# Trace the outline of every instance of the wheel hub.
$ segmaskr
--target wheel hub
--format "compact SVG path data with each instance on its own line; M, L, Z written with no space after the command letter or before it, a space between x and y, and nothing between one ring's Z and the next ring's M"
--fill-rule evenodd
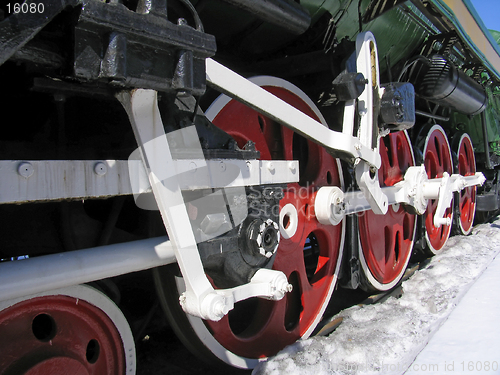
M275 253L279 245L280 237L278 224L269 219L265 220L259 219L255 219L249 226L247 230L247 244L248 248L252 253L254 255L260 255L269 258Z
M264 220L260 219L256 219L249 224L247 231L247 249L251 251L251 255L256 256L263 256L267 258L272 257L278 248L278 245L280 241L280 235L278 229L278 225L270 219Z

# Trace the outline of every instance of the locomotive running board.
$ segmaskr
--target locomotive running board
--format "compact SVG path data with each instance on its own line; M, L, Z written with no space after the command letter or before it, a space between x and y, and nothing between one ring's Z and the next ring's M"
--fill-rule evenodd
M102 198L133 194L137 196L152 192L142 161L134 159L136 153L132 153L130 160L0 160L0 204L5 204L76 199ZM173 168L178 177L181 190L191 190L265 185L270 184L285 184L299 181L299 168L298 161L278 161L229 159L217 160L193 159L173 159ZM73 181L72 185L66 182Z

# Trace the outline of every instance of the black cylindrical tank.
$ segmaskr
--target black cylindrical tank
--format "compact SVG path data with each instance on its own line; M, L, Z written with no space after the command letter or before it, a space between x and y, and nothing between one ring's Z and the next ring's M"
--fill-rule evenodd
M459 70L442 56L438 55L434 55L427 59L421 59L416 62L416 66L412 69L409 80L414 85L416 93L423 98L446 107L451 107L461 113L469 115L474 115L480 113L486 108L487 102L486 92L482 86L470 77L466 75L463 71Z

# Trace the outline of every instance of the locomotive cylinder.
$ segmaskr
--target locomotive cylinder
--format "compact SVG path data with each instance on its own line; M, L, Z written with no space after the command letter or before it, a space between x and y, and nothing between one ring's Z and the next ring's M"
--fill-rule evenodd
M423 61L419 60L416 64L413 74L410 74L410 82L414 85L416 93L421 97L425 99L446 107L450 107L461 113L468 115L473 115L481 113L487 107L487 97L484 88L478 83L462 71L458 69L442 56L435 55Z

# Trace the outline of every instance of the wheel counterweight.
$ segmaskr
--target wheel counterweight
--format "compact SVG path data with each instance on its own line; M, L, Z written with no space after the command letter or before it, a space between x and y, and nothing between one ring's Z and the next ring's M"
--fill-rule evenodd
M362 279L362 288L372 291L385 291L396 285L403 275L411 255L415 233L416 217L405 210L404 206L399 204L390 206L386 215L377 215L370 211L362 213L359 217L359 238L361 250L360 257L363 274ZM412 148L406 131L399 131L388 135L380 140L379 148L382 162L382 167L378 170L381 186L391 186L402 180L407 169L415 164Z
M336 284L345 232L344 223L334 226L321 225L315 218L314 207L316 192L321 186L330 185L343 186L340 164L319 146L244 105L221 95L208 110L206 115L217 126L231 135L242 149L248 141L253 141L262 159L299 160L300 181L288 185L280 202L280 225L281 238L272 269L283 271L294 289L279 301L271 301L255 298L237 303L232 311L218 322L204 321L188 316L191 327L180 327L181 340L190 342L190 347L203 358L211 356L237 367L252 369L260 359L276 354L280 350L300 338L309 336L321 319ZM285 81L272 77L256 77L252 81L317 120L326 123L319 111L308 97L296 87ZM166 269L156 270L156 280L164 285L160 289L167 293L165 286L168 278ZM178 306L166 306L167 315L177 315L174 311ZM160 299L166 301L168 297L160 293ZM172 324L181 324L178 320Z

